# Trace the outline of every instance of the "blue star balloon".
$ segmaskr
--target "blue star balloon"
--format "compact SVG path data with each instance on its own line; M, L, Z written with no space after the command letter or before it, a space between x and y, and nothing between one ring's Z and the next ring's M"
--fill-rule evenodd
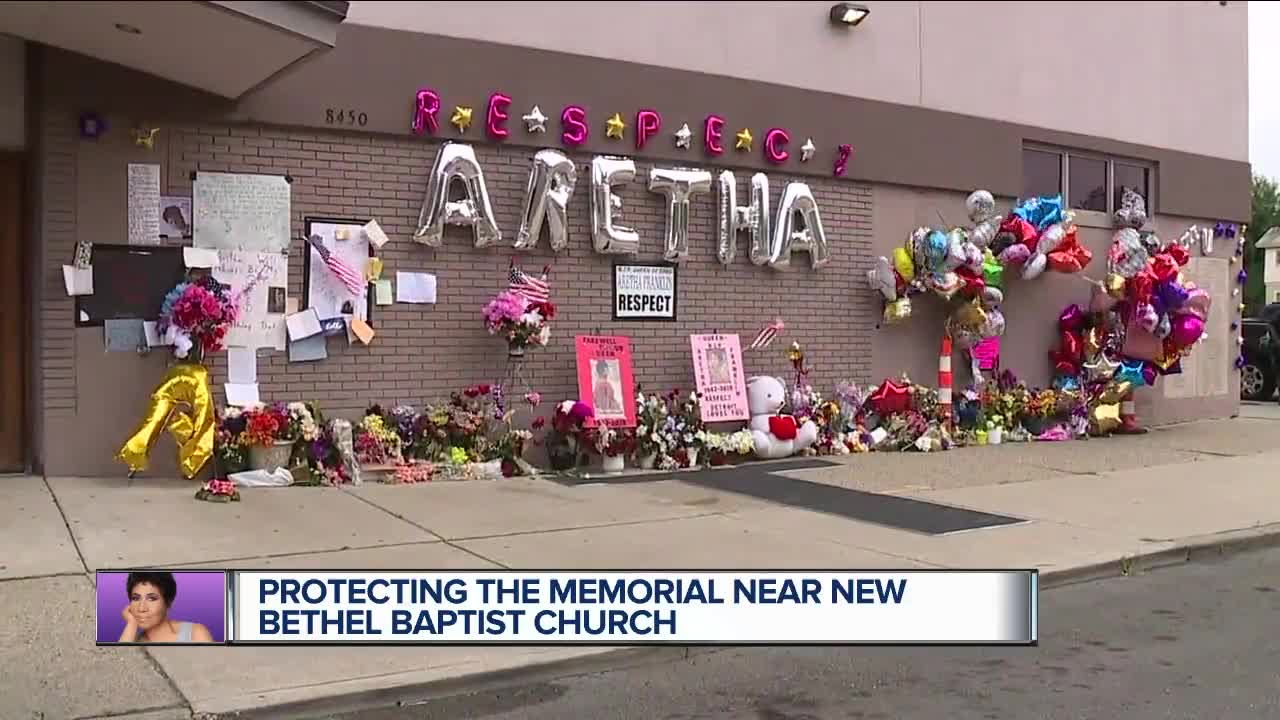
M1116 373L1113 380L1118 383L1128 382L1132 383L1134 387L1141 387L1147 385L1146 380L1143 372L1144 362L1140 360L1125 360L1120 363L1120 368Z

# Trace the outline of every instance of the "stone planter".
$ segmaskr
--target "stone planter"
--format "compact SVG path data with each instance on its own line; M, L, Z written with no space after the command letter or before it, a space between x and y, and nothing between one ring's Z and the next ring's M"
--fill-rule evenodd
M655 468L658 457L658 452L651 452L649 453L638 457L638 465L640 469L651 470Z
M281 467L289 468L293 445L292 441L278 441L269 446L252 446L249 450L249 464L251 469L258 470L263 470L270 473Z

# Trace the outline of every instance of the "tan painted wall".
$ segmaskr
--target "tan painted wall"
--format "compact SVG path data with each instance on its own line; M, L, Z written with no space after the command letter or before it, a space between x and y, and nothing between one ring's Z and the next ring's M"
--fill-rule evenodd
M827 16L832 2L487 2L380 2L352 1L347 22L497 42L711 73L992 118L1243 161L1248 158L1247 2L1188 2L864 2L873 12L857 29L832 27Z
M0 149L20 149L26 147L26 65L25 58L26 48L24 40L6 35L0 35Z

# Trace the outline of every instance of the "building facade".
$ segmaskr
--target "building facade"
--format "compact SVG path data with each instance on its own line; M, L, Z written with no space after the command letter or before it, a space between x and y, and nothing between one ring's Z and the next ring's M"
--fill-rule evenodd
M4 402L0 438L4 468L58 475L117 475L123 470L111 457L139 419L167 363L165 353L107 352L103 326L80 324L62 278L79 242L127 244L129 163L159 164L162 196L190 196L195 172L288 175L293 236L311 219L377 220L392 241L379 251L386 277L401 271L435 274L437 302L373 307L371 345L330 337L324 361L290 362L286 353L259 350L257 373L262 400L313 400L330 416L357 417L369 404L425 403L467 385L503 378L508 358L479 320L484 302L506 286L511 258L533 272L546 265L557 310L552 342L525 363L529 385L551 400L576 396L573 337L580 334L620 334L632 339L636 382L646 390L693 386L688 335L716 331L749 337L778 315L806 352L814 386L829 393L840 380L874 382L904 372L921 381L934 377L944 319L942 305L922 296L908 322L881 328L879 297L868 289L864 272L920 225L964 224L964 197L985 188L1006 211L1018 197L1062 193L1095 260L1082 274L1101 279L1119 187L1139 188L1152 212L1151 229L1168 239L1195 225L1249 221L1246 2L995 3L873 2L857 27L832 22L830 3L461 3L437 2L192 3L153 13L132 2L61 19L0 7L2 65L0 130L9 176L0 205L4 233ZM746 204L753 173L767 174L775 209L787 182L806 183L820 210L831 261L816 270L801 252L785 270L750 263L744 237L734 263L717 261L715 189L690 198L688 255L678 264L675 318L620 321L613 312L613 264L621 260L661 265L668 206L645 182L654 167L734 172L740 205ZM1149 423L1228 416L1237 412L1232 243L1194 251L1217 306L1206 341L1184 364L1183 377L1138 391L1138 411ZM447 226L439 248L413 242L433 163L444 141L467 143L480 161L501 241L477 249L471 227ZM1079 276L1051 274L1007 288L1000 364L1033 383L1047 383L1057 315L1067 303L1087 300L1089 287ZM543 239L533 251L513 250L532 159L544 147L572 159L578 180L567 207L568 246L556 253ZM596 156L629 158L637 179L618 187L622 219L640 238L635 257L605 255L592 248L589 181ZM777 352L746 356L747 374L786 374L790 364ZM288 295L304 296L303 241L289 246ZM438 101L434 127L413 128L423 90ZM175 474L168 439L154 453L151 474ZM215 395L221 401L227 358L211 357ZM530 132L522 118L536 108L546 117L545 132ZM105 120L106 132L86 138L84 118ZM472 109L465 131L450 122L456 108ZM58 29L67 23L102 25L88 35ZM620 139L608 133L614 115L623 122ZM692 135L686 148L675 135L686 124Z

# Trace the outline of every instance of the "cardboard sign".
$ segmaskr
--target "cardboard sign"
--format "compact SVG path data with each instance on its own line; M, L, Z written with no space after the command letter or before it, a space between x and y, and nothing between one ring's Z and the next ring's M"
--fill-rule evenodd
M727 335L690 335L696 386L701 398L701 413L704 423L744 420L750 419L741 353L739 336L735 334Z
M594 417L586 422L587 428L602 425L609 427L636 427L636 408L629 338L621 336L577 336L575 340L579 391L580 400L593 408Z
M613 317L617 320L643 319L650 320L674 320L676 316L676 270L675 266L618 264L614 266L613 303Z

